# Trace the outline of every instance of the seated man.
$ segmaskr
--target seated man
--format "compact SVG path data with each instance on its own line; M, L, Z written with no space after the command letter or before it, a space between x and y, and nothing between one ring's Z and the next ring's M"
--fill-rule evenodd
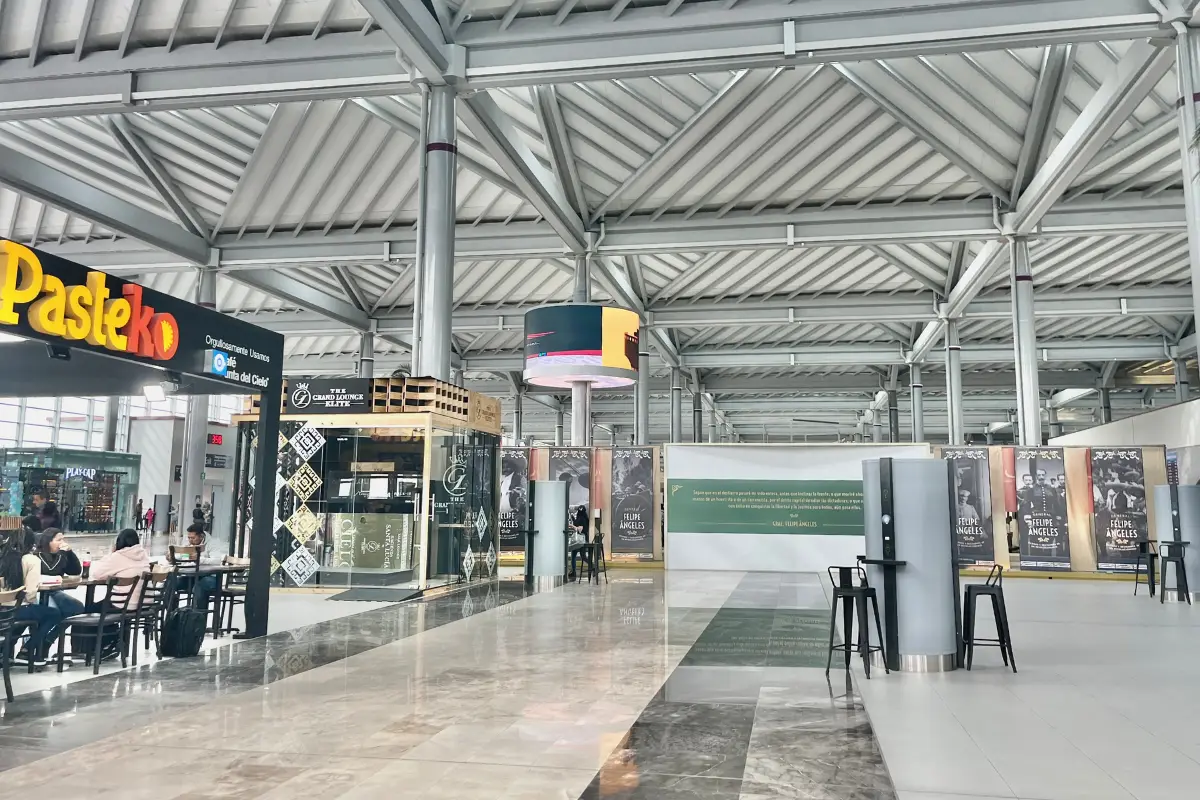
M187 528L187 540L189 545L199 548L199 559L201 565L219 565L222 560L220 556L210 556L205 549L207 539L203 523L195 522ZM192 607L207 611L210 597L217 589L219 578L215 575L205 575L197 578L192 594Z

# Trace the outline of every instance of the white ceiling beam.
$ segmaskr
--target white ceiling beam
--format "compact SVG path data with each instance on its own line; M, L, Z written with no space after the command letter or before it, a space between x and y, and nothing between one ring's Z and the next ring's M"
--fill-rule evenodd
M110 132L119 145L165 205L170 208L179 223L196 235L208 240L212 233L203 217L166 171L157 158L125 118L113 116L108 123Z
M192 265L207 265L210 260L210 248L205 239L183 228L166 218L121 199L7 146L0 145L0 183L22 194L102 226L119 234L138 240L175 256Z
M437 19L420 0L358 0L359 4L375 21L390 40L394 42L406 60L428 81L435 84L446 84L446 73L451 69L452 57L446 39Z

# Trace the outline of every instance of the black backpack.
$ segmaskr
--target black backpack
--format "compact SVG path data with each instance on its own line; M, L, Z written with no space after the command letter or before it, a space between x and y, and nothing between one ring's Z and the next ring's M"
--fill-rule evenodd
M190 608L179 608L169 612L166 616L161 635L161 650L163 656L176 657L193 657L198 655L207 629L208 615L202 610Z

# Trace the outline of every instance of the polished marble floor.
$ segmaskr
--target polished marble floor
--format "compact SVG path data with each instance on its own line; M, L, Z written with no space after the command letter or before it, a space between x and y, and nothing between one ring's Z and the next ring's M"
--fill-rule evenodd
M896 797L864 708L847 676L835 671L833 683L825 681L823 660L827 600L815 575L614 572L610 585L574 585L527 597L519 584L505 584L417 604L389 606L213 651L199 659L169 662L67 686L4 707L0 734L0 799L32 796L201 800L221 798L498 798L502 800L619 800L697 798L892 800Z

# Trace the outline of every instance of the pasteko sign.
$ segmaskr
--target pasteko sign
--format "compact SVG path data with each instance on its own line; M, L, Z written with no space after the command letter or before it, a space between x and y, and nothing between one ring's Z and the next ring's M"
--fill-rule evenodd
M191 375L202 375L239 385L240 390L262 390L281 381L283 340L280 335L41 251L0 238L0 332L10 332L33 339L136 361ZM239 369L226 369L226 358L214 357L214 352L241 355Z

